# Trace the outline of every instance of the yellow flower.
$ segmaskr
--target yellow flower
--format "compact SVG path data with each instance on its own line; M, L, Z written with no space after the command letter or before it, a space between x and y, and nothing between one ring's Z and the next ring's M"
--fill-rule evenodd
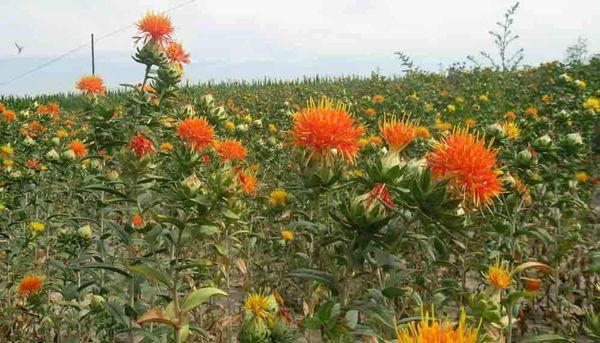
M2 163L4 167L8 168L12 167L12 166L14 163L14 161L10 159L3 159Z
M225 123L225 127L228 131L233 132L235 129L235 123L231 122L233 121L228 121L226 122Z
M165 142L161 144L159 148L161 149L159 150L168 151L173 150L174 148L172 144L168 142Z
M435 313L430 314L426 311L422 313L420 322L412 322L406 326L400 329L396 328L397 343L476 343L478 340L478 329L468 326L466 322L466 313L462 309L459 321L457 327L450 322L442 322L435 319Z
M512 282L512 274L509 270L508 266L502 264L497 260L496 264L489 267L486 277L492 286L497 289L505 289L511 286Z
M457 103L463 103L464 101L465 100L461 97L456 97L455 100Z
M272 191L269 198L269 202L271 206L284 206L287 200L288 195L287 194L283 189L279 188L273 191Z
M423 126L418 126L420 127L416 127L415 132L417 137L428 139L430 136L430 132L428 128Z
M432 105L428 103L425 103L423 107L426 112L432 111L433 109L433 105Z
M59 138L63 138L68 137L68 133L64 130L58 130L57 133L57 137Z
M451 123L443 122L439 119L436 119L435 126L437 130L442 131L450 130L452 127Z
M39 233L45 231L46 227L44 223L37 221L31 221L29 225L30 230L35 234L35 233Z
M517 125L513 122L512 121L510 122L506 122L501 124L502 127L505 133L509 139L514 140L520 137L520 130Z
M477 120L471 119L467 119L465 122L465 126L467 127L471 127L475 126L477 122L475 121Z
M480 105L478 104L473 104L473 109L475 110L479 110L480 109Z
M487 102L489 99L487 95L480 95L479 98L479 100L483 102Z
M417 93L414 93L410 95L409 94L409 98L412 100L417 101L419 100L418 94L417 96Z
M269 311L269 306L270 306L268 297L260 293L250 293L244 302L244 309L248 312L252 313L259 318L264 319L270 319L272 315Z
M268 126L269 130L271 133L275 133L277 132L277 128L275 124L270 123Z
M252 122L252 116L250 115L245 115L243 118L243 120L249 123Z
M586 82L582 80L576 80L575 83L580 89L582 89L586 88Z
M9 144L5 144L7 145L3 145L0 149L1 154L4 156L12 156L14 153L14 148Z
M281 234L282 238L287 241L291 241L294 237L294 233L293 232L288 230L285 230L281 232Z
M585 101L583 105L585 109L586 108L595 111L600 111L600 99L595 97L590 97Z
M581 182L585 182L589 179L589 175L585 172L583 171L576 173L576 179Z
M457 109L456 108L454 105L450 104L448 106L447 104L447 109L449 112L453 112Z

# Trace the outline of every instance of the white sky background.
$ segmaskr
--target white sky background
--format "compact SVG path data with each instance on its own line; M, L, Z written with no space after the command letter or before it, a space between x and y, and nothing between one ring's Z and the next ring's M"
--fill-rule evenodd
M176 29L176 37L192 55L192 64L186 68L186 77L195 82L216 79L292 78L307 75L367 75L378 67L389 76L400 71L400 65L393 53L400 50L409 54L417 64L427 69L437 69L439 63L445 66L493 47L489 32L514 0L465 0L443 1L421 0L293 0L199 0L170 13ZM92 32L99 36L135 22L148 10L165 10L188 0L0 0L0 83L89 41ZM523 0L515 18L515 30L521 37L514 47L524 47L527 65L563 58L566 47L575 43L579 36L587 38L590 52L600 52L600 0ZM0 94L34 94L73 90L75 79L90 72L89 48L85 48L63 60L8 85L0 86ZM123 82L136 82L144 73L131 59L135 27L96 43L97 71L112 88ZM14 40L25 47L21 55L17 55Z

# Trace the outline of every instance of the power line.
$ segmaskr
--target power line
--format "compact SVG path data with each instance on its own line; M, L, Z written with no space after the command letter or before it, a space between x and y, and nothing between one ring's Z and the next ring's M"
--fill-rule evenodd
M90 43L85 43L58 56L41 64L34 68L17 75L12 78L7 80L0 83L0 86L4 86L30 74L40 70L84 48L90 47ZM116 29L98 37L94 40L97 42L112 36L130 28L136 24L130 24L117 29ZM199 0L189 0L177 5L172 7L165 10L164 13L168 13L198 1Z

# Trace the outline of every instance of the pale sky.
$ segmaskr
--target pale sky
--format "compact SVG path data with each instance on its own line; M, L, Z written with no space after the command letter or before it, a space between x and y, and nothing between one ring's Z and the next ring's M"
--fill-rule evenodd
M466 60L466 56L493 48L489 32L514 0L465 0L443 1L421 0L306 0L298 1L276 0L198 0L169 13L176 28L176 37L192 55L192 64L186 68L186 77L192 82L233 79L284 78L320 75L367 75L378 67L386 75L398 73L401 67L393 52L400 50L410 55L417 65L432 71L453 62ZM100 36L131 24L129 29L96 43L96 73L104 78L109 87L114 88L120 83L139 82L144 69L132 62L134 23L148 10L162 11L190 0L0 0L0 83L88 42L90 33ZM563 59L566 47L575 43L579 36L587 38L591 53L600 53L600 0L522 0L516 16L514 29L521 37L514 46L525 48L525 63L533 65L550 60ZM74 90L74 82L82 75L90 72L90 53L87 47L64 59L7 85L0 85L0 94L39 94ZM14 40L25 48L18 56Z

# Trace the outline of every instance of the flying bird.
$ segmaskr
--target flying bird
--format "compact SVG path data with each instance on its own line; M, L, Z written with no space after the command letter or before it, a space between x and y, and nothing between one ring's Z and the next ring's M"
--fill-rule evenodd
M20 54L21 54L21 53L24 48L25 47L21 46L15 41L15 45L17 49L17 53Z

